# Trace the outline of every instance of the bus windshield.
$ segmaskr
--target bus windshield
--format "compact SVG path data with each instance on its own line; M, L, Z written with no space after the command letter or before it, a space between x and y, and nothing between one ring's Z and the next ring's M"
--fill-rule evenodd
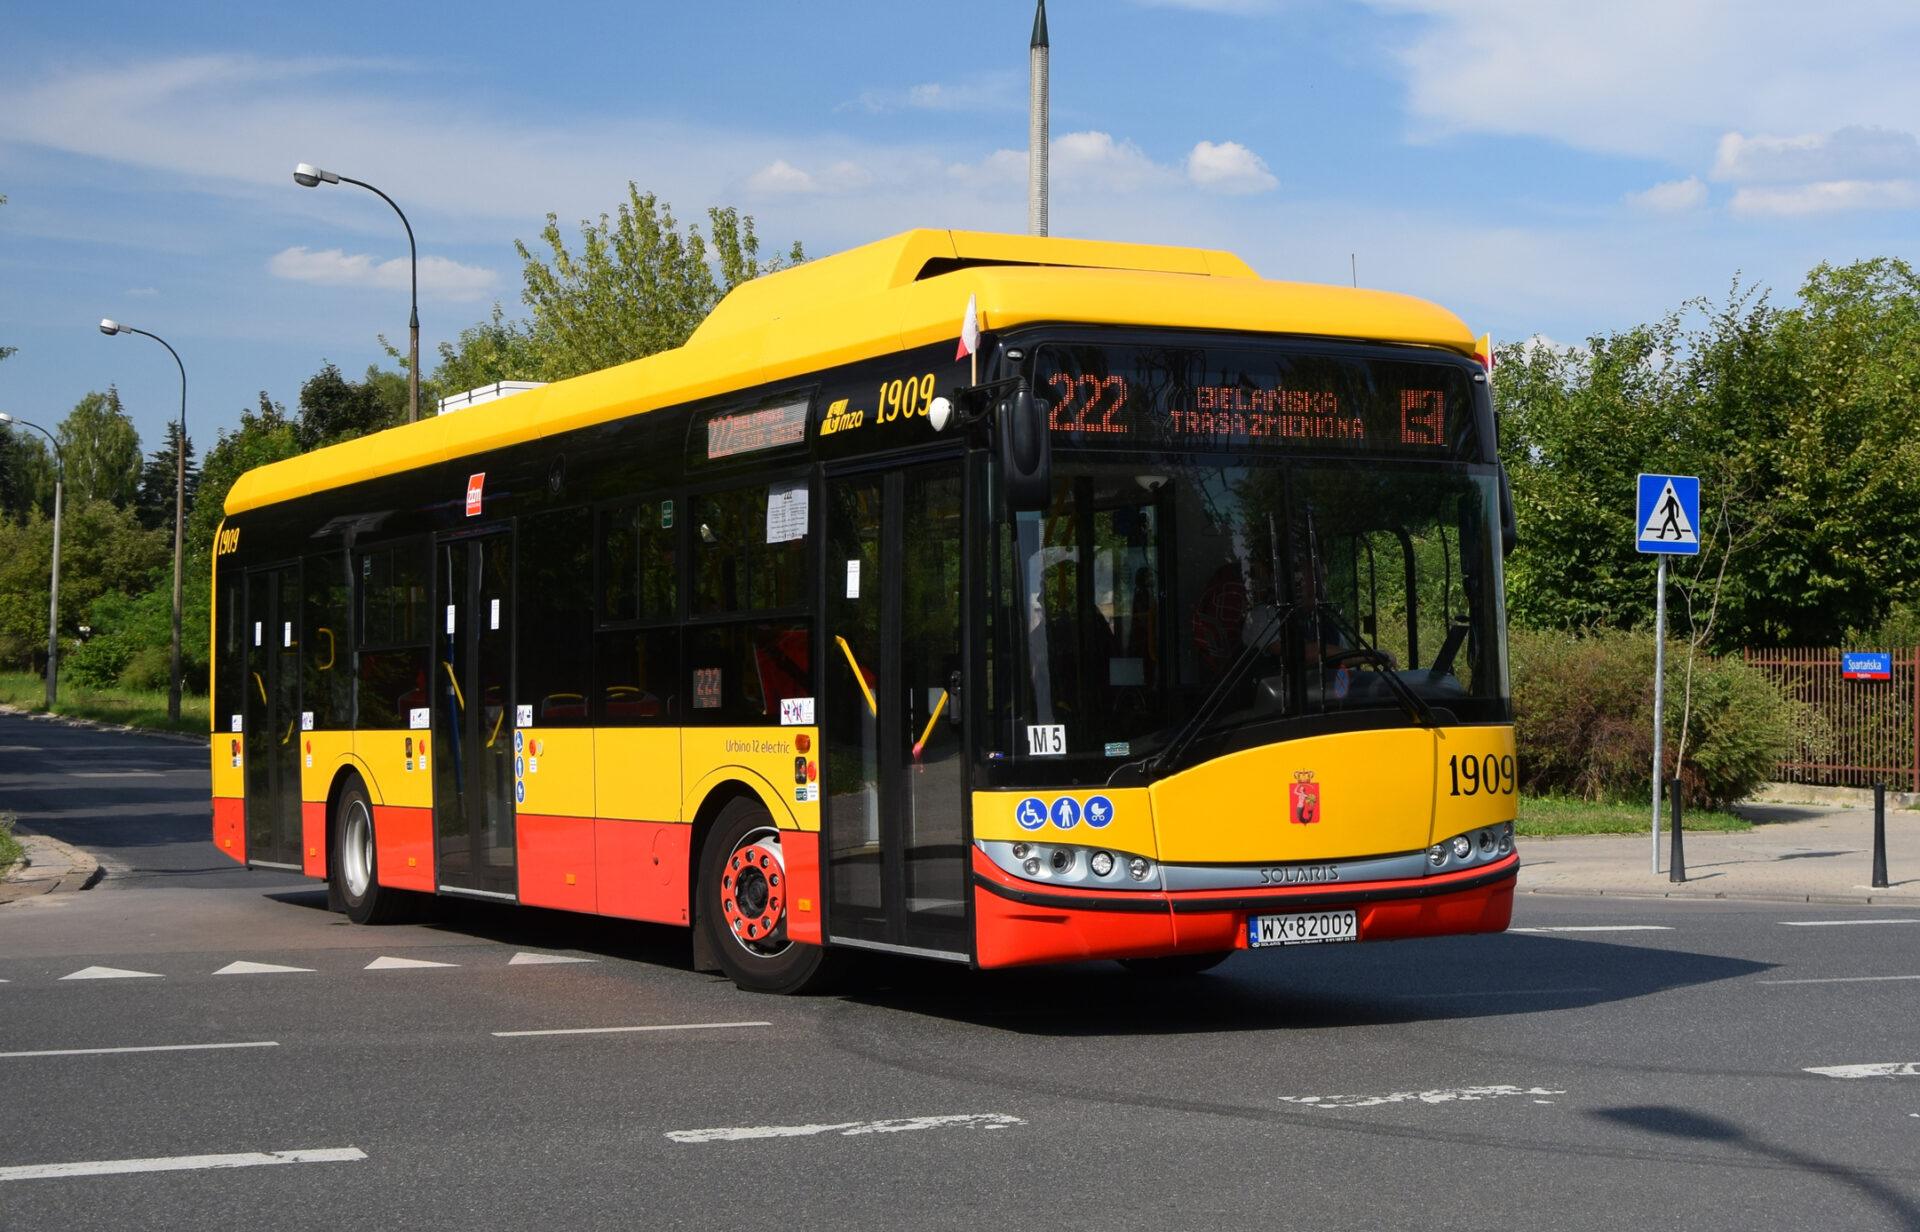
M1396 460L1173 455L1145 463L1056 451L1051 505L1002 526L995 582L1007 645L1001 754L1031 773L1052 760L1074 781L1104 780L1126 766L1155 773L1154 759L1175 742L1192 740L1195 755L1212 755L1293 734L1414 723L1424 711L1444 723L1508 720L1497 471L1493 466Z

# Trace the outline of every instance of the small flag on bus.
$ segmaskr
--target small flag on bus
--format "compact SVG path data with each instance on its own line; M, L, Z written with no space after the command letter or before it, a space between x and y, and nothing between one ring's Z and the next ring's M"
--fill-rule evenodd
M970 294L962 324L956 361L976 353L979 343L979 332L977 295Z
M1490 332L1477 341L1475 358L1489 374L1495 366L1495 354Z

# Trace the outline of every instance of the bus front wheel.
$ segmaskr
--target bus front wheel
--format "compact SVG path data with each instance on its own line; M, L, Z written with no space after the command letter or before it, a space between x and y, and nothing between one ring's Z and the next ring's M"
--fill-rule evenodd
M822 947L791 940L787 935L788 889L779 831L766 809L756 800L741 798L729 802L719 814L701 852L698 889L698 925L722 968L742 990L784 994L800 993L819 986L827 974L827 956Z
M404 914L406 894L379 884L373 813L367 791L359 779L350 779L342 788L333 808L332 858L329 871L333 887L350 920L357 924L378 924L396 921Z

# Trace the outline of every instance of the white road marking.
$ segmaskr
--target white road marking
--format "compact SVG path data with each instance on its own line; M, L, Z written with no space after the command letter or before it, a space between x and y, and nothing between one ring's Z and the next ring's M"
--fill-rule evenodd
M1485 997L1516 996L1541 996L1580 993L1597 993L1605 990L1598 986L1574 986L1570 987L1494 990L1462 990L1422 993L1395 994L1393 999L1420 1000Z
M0 1182L187 1170L224 1169L287 1164L365 1161L367 1156L356 1147L280 1151L89 1161L36 1165L0 1167Z
M907 1132L940 1128L962 1128L1001 1129L1026 1123L1019 1118L1000 1113L983 1113L913 1117L884 1120L802 1125L738 1127L669 1131L664 1136L678 1143L705 1143L824 1135L855 1136Z
M61 977L62 980L80 980L138 978L163 978L156 973L152 973L100 966L91 966Z
M772 1023L764 1021L740 1021L731 1022L643 1025L585 1028L497 1031L490 1034L501 1038L522 1037L584 1035L736 1028L755 1028L770 1027Z
M1612 926L1591 925L1587 926L1558 926L1523 928L1509 928L1508 932L1523 933L1567 933L1672 931L1672 926L1642 925L1622 925Z
M509 960L508 965L544 965L589 963L598 962L594 959L561 955L542 954L527 952L518 952Z
M1905 918L1855 919L1795 921L1779 921L1783 926L1806 927L1829 926L1876 925L1920 924L1920 917Z
M311 973L314 969L241 960L233 962L212 974L218 975L284 973Z
M399 957L382 956L369 963L363 970L385 970L454 967L459 964Z
M1897 975L1809 978L1782 980L1764 980L1756 982L1766 985L1798 985L1867 982L1880 982L1920 980L1920 974L1914 975Z
M116 779L128 777L160 777L163 772L151 770L133 770L100 771L68 771L68 777L92 779Z
M278 1041L244 1041L239 1042L87 1048L51 1050L0 1052L0 1059L140 1053L242 1049L278 1047Z
M1836 1078L1851 1079L1856 1078L1920 1076L1920 1062L1886 1062L1818 1067L1806 1067L1805 1072Z
M1282 1096L1281 1101L1319 1108L1348 1109L1414 1102L1433 1104L1457 1102L1476 1102L1514 1096L1538 1096L1565 1095L1565 1090L1537 1087L1523 1087L1502 1084L1421 1091L1406 1091L1380 1095Z

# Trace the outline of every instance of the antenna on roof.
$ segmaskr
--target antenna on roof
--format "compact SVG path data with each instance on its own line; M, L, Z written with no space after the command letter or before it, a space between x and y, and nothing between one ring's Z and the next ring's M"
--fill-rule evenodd
M1049 86L1049 42L1045 11L1045 0L1038 0L1030 45L1029 207L1029 233L1038 236L1048 235Z

